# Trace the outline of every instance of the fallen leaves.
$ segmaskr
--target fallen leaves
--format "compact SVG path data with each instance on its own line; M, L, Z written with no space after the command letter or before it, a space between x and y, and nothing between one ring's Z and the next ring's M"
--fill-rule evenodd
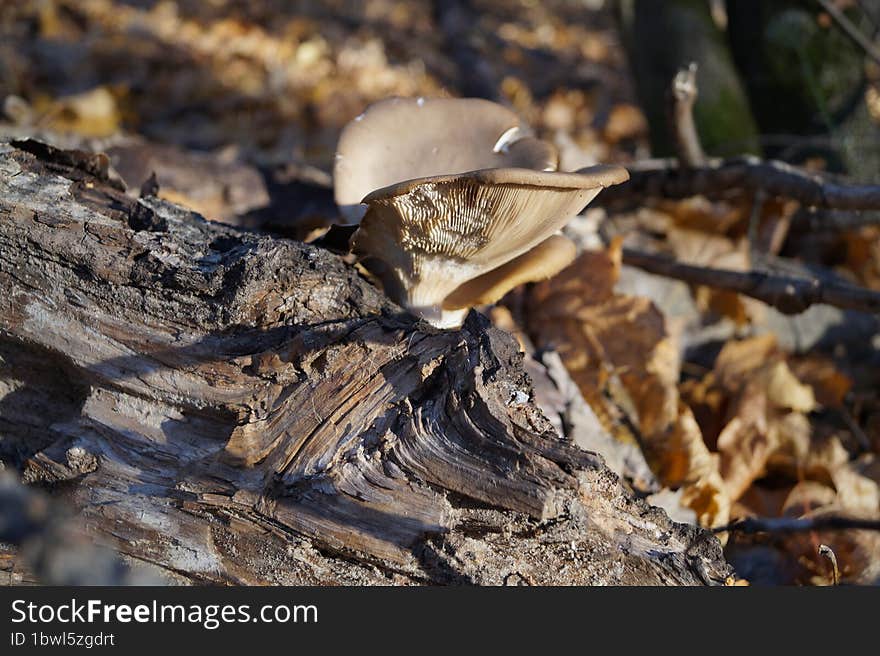
M122 86L114 89L104 86L99 86L82 92L55 98L44 95L37 95L31 104L18 96L7 96L4 102L4 113L21 127L48 129L61 133L73 133L90 138L98 138L110 136L118 132L122 121L122 111L119 105L119 99L125 96L125 90Z
M880 512L880 490L874 468L860 465L864 459L854 459L837 434L810 418L810 413L840 407L852 382L824 356L816 355L793 358L781 350L771 335L726 343L717 357L713 371L700 380L683 384L684 397L698 409L704 436L710 443L717 431L714 450L720 455L720 471L732 508L732 517L763 516L815 517L826 513L875 518ZM836 553L844 580L861 580L866 574L866 556L877 538L867 531L820 536ZM784 554L792 559L787 569L796 582L823 582L824 568L817 555L816 535L789 535L779 538ZM741 549L752 541L739 537L733 548Z
M842 408L853 383L828 357L818 353L794 356L782 350L772 334L726 341L714 359L713 366L698 377L682 379L680 351L672 325L649 299L616 293L614 287L620 273L620 240L616 240L607 250L586 252L556 277L532 288L528 310L529 334L537 346L556 349L585 398L608 430L619 439L638 442L656 476L665 487L680 490L679 503L695 512L699 523L708 527L724 525L728 520L752 515L805 517L831 512L874 517L880 512L880 465L872 458L854 459L834 429L817 430L814 415ZM864 576L871 536L821 536L836 552L844 581ZM820 582L825 565L812 543L806 544L804 536L786 536L786 557L798 554L784 570L795 580ZM718 247L713 252L718 256L735 251ZM735 548L742 550L746 543L738 537Z
M244 3L231 1L130 3L107 0L55 0L9 4L0 41L0 69L9 95L3 98L3 116L15 126L101 139L124 132L142 135L136 145L109 148L113 164L134 192L152 172L157 175L160 196L191 207L213 219L248 225L259 209L272 205L270 229L299 237L324 227L335 214L320 202L327 181L311 174L330 169L339 128L373 101L389 96L461 94L463 73L434 10L441 4L372 0L362 3ZM632 294L619 293L620 243L606 250L588 251L560 275L516 296L527 307L493 311L494 322L512 332L543 368L556 353L536 354L532 345L555 348L571 379L562 394L545 372L543 395L553 412L585 415L584 399L608 432L647 459L665 488L657 498L708 527L746 516L807 518L829 513L878 516L880 473L880 361L864 343L863 357L833 350L792 353L803 327L785 318L772 323L765 305L731 292L625 273ZM527 3L514 11L504 3L471 3L465 27L482 36L467 44L487 66L487 82L559 150L562 169L572 170L601 161L627 162L644 147L646 120L625 89L625 60L615 31L591 28L591 22L564 20L553 3ZM655 199L631 213L606 217L600 208L591 233L579 233L580 244L595 248L596 234L624 233L638 245L694 265L744 271L782 253L880 290L880 227L866 226L837 233L799 229L792 204L733 191L722 198ZM878 535L850 531L782 536L733 536L727 553L749 581L768 580L756 570L771 571L775 581L830 583L828 561L818 555L818 544L827 544L836 555L844 582L878 580ZM582 445L595 437L591 417L581 421ZM806 327L818 334L839 335L831 323ZM878 94L872 86L868 106L875 115Z
M713 526L727 523L729 509L716 463L717 457L709 452L702 440L697 423L688 407L680 401L678 386L680 360L675 337L669 331L662 313L648 299L616 294L613 289L620 272L621 249L619 240L606 252L585 252L568 268L552 279L536 286L532 293L529 315L530 329L537 345L555 348L586 399L609 431L620 439L639 441L660 483L673 488L684 488L683 503L695 511L704 525Z

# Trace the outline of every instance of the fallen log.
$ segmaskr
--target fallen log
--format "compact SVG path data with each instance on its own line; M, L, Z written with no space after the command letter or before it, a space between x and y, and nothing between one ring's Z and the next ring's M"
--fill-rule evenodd
M131 198L107 175L106 158L25 141L0 144L0 460L30 485L39 485L76 508L83 531L166 580L185 583L288 584L706 584L722 582L731 573L716 539L706 531L671 522L664 512L635 497L597 457L561 437L535 405L516 341L473 311L461 331L437 331L402 312L340 257L318 247L207 222L194 213L152 196ZM12 569L22 566L11 546Z

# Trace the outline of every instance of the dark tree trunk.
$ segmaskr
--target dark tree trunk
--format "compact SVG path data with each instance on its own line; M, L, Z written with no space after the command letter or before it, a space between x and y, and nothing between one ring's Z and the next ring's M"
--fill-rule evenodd
M715 538L703 531L672 523L663 512L637 500L595 456L560 438L533 403L516 342L474 312L461 331L435 331L402 313L340 258L319 248L208 223L199 216L153 197L134 200L107 181L104 157L59 151L30 142L0 145L0 454L8 467L74 505L89 533L111 543L125 558L149 565L173 581L259 584L367 583L696 584L722 581L730 572Z
M743 85L734 66L725 35L712 19L708 0L623 0L621 14L622 29L641 104L645 109L649 124L652 148L656 156L671 156L677 153L670 124L667 98L672 80L678 71L693 62L697 63L699 96L693 109L696 126L707 155L728 156L745 152L759 153L758 133Z
M880 167L880 129L868 106L865 52L848 37L841 27L823 12L819 3L794 0L726 0L729 39L734 59L747 88L756 120L764 137L766 154L797 163L819 155L827 160L832 171L846 171L866 182L873 182ZM866 38L874 39L877 22L861 9L876 9L871 2L847 8L846 15Z

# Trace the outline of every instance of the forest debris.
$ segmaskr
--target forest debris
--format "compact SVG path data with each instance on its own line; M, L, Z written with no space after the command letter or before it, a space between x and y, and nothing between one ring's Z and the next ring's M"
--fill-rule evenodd
M685 487L683 503L697 512L702 523L709 526L726 523L729 505L723 492L716 459L706 448L690 409L680 402L677 386L680 362L674 336L669 333L663 316L647 299L616 294L612 288L619 274L621 250L617 241L606 252L584 252L571 266L549 281L537 285L532 292L529 328L537 345L555 348L586 399L610 432L619 438L640 443L661 483L672 488Z
M612 144L616 144L628 140L632 140L643 137L647 134L648 128L647 120L641 109L631 103L620 103L613 106L603 127L602 134L603 138Z
M744 240L736 241L721 234L674 227L667 231L667 241L678 261L697 266L714 266L736 271L747 271L749 267L749 256ZM731 318L738 325L743 325L760 316L761 309L754 302L748 303L736 292L704 285L696 285L694 291L695 300L700 310ZM688 220L693 220L693 213Z
M0 144L0 207L10 219L1 222L0 319L4 330L2 373L15 379L31 360L42 364L23 386L4 386L4 419L15 406L34 404L62 435L50 444L33 444L35 451L74 474L65 488L86 525L133 559L147 561L177 580L219 583L499 583L512 567L523 568L536 583L720 583L730 574L717 542L696 528L677 525L626 490L599 458L558 437L533 402L517 344L474 311L459 331L434 331L406 316L339 257L317 247L210 223L159 198L141 199L164 217L169 229L161 234L133 233L118 206L134 201L93 179L69 179L80 170L48 170L34 155ZM58 388L78 391L71 408L58 404ZM32 428L14 414L7 428L27 434ZM89 197L69 192L79 183L93 185ZM69 451L77 445L97 460Z
M683 264L668 257L632 249L625 249L623 256L626 263L651 272L689 282L737 292L764 302L786 314L799 314L814 304L823 303L842 308L880 314L880 292L836 281L776 274L754 270L743 272L719 268L712 268Z
M714 159L702 167L679 168L676 163L665 160L651 160L630 167L631 181L603 197L602 205L608 207L628 199L638 198L642 201L646 198L684 198L699 195L714 197L727 194L734 190L764 190L768 195L792 199L809 208L848 210L880 210L880 186L839 183L783 162L746 156L724 160Z
M118 131L122 120L122 115L116 99L116 94L107 87L101 86L80 93L55 99L43 98L33 102L33 108L42 127L62 132L74 132L85 137L104 137L112 135Z
M827 408L841 408L847 395L853 386L852 378L840 371L831 358L819 352L812 352L801 356L794 356L788 361L793 373L798 379L811 387L814 393L816 402L821 406Z
M809 443L809 425L804 415L816 406L812 389L795 379L771 335L726 343L717 357L714 369L701 381L684 386L685 399L694 405L707 444L713 445L721 457L720 470L730 501L738 500L755 480L764 474L768 459L780 449L789 447L802 452L805 439Z

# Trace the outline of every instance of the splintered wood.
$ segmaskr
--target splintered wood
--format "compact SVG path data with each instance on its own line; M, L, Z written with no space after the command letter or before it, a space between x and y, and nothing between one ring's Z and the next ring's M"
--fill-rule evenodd
M0 146L0 411L5 454L13 453L26 481L40 481L77 508L89 533L111 543L119 552L169 578L185 581L306 584L319 583L501 583L520 578L540 584L723 582L730 572L716 540L699 529L672 523L664 513L634 498L596 457L561 439L534 404L517 342L473 313L461 331L435 331L402 313L338 257L315 247L211 224L163 199L126 197L85 154L47 150L30 143Z

